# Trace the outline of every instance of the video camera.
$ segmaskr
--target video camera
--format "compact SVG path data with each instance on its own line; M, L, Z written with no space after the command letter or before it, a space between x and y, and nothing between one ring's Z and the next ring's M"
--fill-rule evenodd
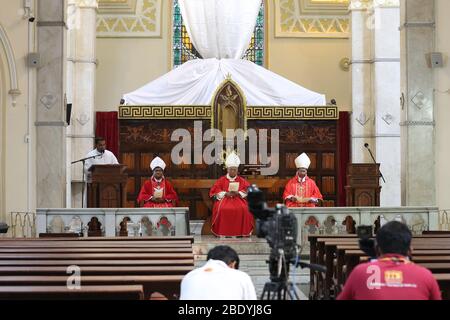
M274 208L268 208L264 198L264 193L255 185L248 187L247 199L250 212L256 217L256 233L257 237L266 239L271 249L271 251L268 263L272 282L280 282L287 281L290 263L297 267L306 267L317 270L321 272L325 272L326 268L297 261L299 260L299 251L300 247L297 243L298 230L297 223L297 218L283 205L279 204Z
M9 227L6 223L0 222L0 234L6 234L8 231Z
M357 227L357 235L359 239L359 246L362 251L368 255L371 259L375 259L376 257L375 241L373 237L373 230L372 226L361 226Z

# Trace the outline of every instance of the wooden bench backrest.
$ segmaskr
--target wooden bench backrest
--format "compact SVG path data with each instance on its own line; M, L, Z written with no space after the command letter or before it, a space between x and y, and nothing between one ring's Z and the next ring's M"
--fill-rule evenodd
M93 275L184 275L193 270L193 266L114 266L80 266L80 272L82 276ZM0 276L27 275L44 275L48 276L55 275L63 275L67 277L73 272L68 272L68 266L0 266Z
M173 259L167 260L163 259L147 260L137 260L133 259L125 260L55 260L0 260L0 266L68 266L72 265L83 266L194 266L194 261L193 257L188 259Z
M80 290L71 290L66 287L68 286L30 286L0 286L0 300L106 300L142 300L144 297L144 290L142 285L120 285L82 286Z
M167 260L174 259L176 260L181 259L191 259L194 255L190 253L78 253L26 253L22 254L6 253L0 253L0 260L72 260L124 260L131 259L136 260L143 259L147 260L151 259L155 259L159 260L163 259Z

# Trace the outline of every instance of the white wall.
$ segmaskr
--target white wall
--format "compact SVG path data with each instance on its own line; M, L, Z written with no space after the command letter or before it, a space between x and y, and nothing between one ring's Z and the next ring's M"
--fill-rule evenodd
M351 71L342 71L339 65L342 58L351 58L351 42L349 38L345 39L319 38L275 38L275 8L274 1L269 1L268 24L268 69L290 80L295 82L304 87L313 91L325 94L327 98L327 102L334 98L340 107L341 111L351 111Z
M450 144L449 140L450 136L450 93L443 93L435 92L435 99L436 127L436 177L437 203L440 209L450 209ZM441 91L445 91L450 90L450 21L447 16L450 12L450 1L446 0L436 0L436 51L443 53L445 58L445 68L435 69L435 88Z
M23 19L21 9L23 5L23 0L0 0L0 23L6 31L7 35L11 44L17 69L18 84L22 94L17 97L17 104L14 108L11 102L11 97L6 93L10 90L9 75L9 67L5 57L4 49L0 44L0 69L2 95L0 101L1 114L0 119L3 123L3 130L0 137L3 148L4 171L0 171L1 178L4 182L4 202L0 208L3 213L7 214L12 211L35 211L35 162L33 149L35 134L32 126L29 133L29 124L34 122L33 111L29 120L29 112L28 100L30 96L32 103L30 110L35 110L34 88L35 86L34 71L30 73L30 84L28 80L28 69L26 65L26 59L28 52L28 21ZM25 142L25 138L30 132L31 145Z
M97 68L96 79L95 103L96 111L116 111L122 96L140 87L164 74L170 70L170 26L170 1L163 1L162 38L97 38L97 57L99 64Z

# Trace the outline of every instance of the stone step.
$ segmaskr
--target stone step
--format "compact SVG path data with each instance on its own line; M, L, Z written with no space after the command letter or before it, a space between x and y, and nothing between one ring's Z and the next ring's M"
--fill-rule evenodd
M240 261L240 270L247 273L251 278L257 292L258 299L261 295L265 284L270 281L269 265L265 262L269 259L270 251L270 247L265 239L260 239L255 237L238 239L223 239L212 236L200 236L194 235L195 241L193 247L196 267L203 265L205 263L208 251L218 245L227 245L236 250L239 255ZM306 300L308 296L310 275L308 269L294 268L291 264L290 271L290 276L289 280L295 283L297 293L301 299ZM301 261L307 262L309 258L303 256Z
M260 263L262 266L267 265L266 261L268 260L268 256L266 255L246 254L239 254L239 258L241 262L241 263L250 262L252 262L251 261ZM207 255L201 254L194 254L194 259L197 261L206 261Z

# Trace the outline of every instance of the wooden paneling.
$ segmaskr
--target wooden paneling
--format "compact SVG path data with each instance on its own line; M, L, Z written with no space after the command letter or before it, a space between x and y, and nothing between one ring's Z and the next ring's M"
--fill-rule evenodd
M136 181L135 177L129 177L127 181L127 189L126 189L128 194L134 195L136 192Z
M324 200L323 205L325 207L335 207L335 201L333 200Z
M203 201L196 201L195 204L196 204L195 207L196 217L201 219L205 219L208 217L209 213L208 207L207 207Z
M203 219L211 214L211 204L204 188L195 188L178 182L185 180L200 182L216 179L225 172L222 167L203 164L187 164L188 160L194 161L194 144L192 140L191 159L187 159L180 165L174 165L171 161L171 151L180 141L170 141L171 134L177 129L187 129L193 136L194 128L194 120L120 120L120 147L122 162L128 166L129 177L135 179L135 189L128 189L128 200L130 204L136 199L141 187L150 174L149 165L156 153L168 164L164 175L170 180L177 180L178 187L176 187L180 200L179 206L186 206L190 208L191 219ZM306 152L311 160L311 165L308 171L308 175L315 180L325 199L324 206L333 206L337 200L337 161L338 157L337 140L337 121L333 120L325 121L299 121L249 120L246 125L250 129L266 129L270 140L272 129L279 131L279 141L280 167L278 172L275 176L264 179L258 180L258 185L264 185L266 200L270 206L281 203L284 184L278 185L276 181L292 178L296 174L295 159L301 152ZM203 132L210 128L211 120L202 120ZM271 146L269 141L267 150L270 154ZM203 149L211 142L203 142ZM248 149L246 153L248 158Z
M287 169L296 170L295 161L295 160L298 156L298 154L296 153L286 153L285 164L285 166Z
M121 153L121 163L127 166L128 170L134 170L135 168L135 153L132 153L128 152L126 153Z
M322 169L327 170L334 170L335 168L335 154L333 153L323 153L322 156Z
M313 152L307 152L309 159L310 157L311 162L310 166L308 170L311 171L318 169L317 160L317 153Z
M335 194L335 177L333 176L324 176L326 177L322 177L322 191L321 189L322 194Z
M150 165L151 162L154 157L153 156L151 153L141 153L140 156L140 166L139 168L141 172L144 171L151 172Z

